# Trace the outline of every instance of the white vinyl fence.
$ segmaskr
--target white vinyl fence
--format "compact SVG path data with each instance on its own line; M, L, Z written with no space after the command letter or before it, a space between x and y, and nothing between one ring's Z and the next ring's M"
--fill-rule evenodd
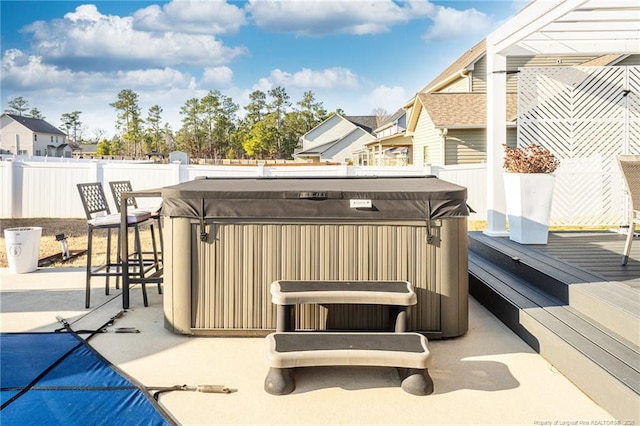
M130 180L134 189L145 189L163 187L194 179L199 176L235 177L284 176L398 176L435 174L448 181L466 186L469 194L468 204L477 212L471 215L471 220L484 220L486 216L485 193L486 170L484 165L444 168L415 167L365 166L230 166L165 164L103 160L65 159L49 159L34 157L17 157L11 160L0 161L0 218L85 218L84 210L76 187L77 183L102 182L111 209L116 211L108 184L112 181ZM151 198L139 198L140 206L145 207L159 204L160 200Z

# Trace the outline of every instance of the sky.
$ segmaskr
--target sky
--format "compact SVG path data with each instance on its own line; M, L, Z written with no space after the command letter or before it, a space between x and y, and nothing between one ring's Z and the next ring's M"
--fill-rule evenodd
M405 0L260 0L238 1L197 0L147 1L2 1L0 5L0 30L1 62L0 87L2 111L7 109L9 100L20 96L39 109L49 123L60 127L62 114L80 110L84 138L111 137L115 134L116 111L111 105L121 90L130 89L137 93L143 119L151 106L158 105L163 109L162 118L175 131L181 127L180 109L188 99L204 97L209 90L217 90L240 106L239 116L249 101L249 94L256 90L268 91L279 86L284 88L294 106L310 90L327 111L344 110L347 115L369 115L375 110L396 111L456 59L528 3L521 0L455 1Z

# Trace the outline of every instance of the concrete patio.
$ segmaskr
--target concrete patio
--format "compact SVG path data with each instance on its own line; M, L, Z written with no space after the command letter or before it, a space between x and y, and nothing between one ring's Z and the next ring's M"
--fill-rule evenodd
M458 338L431 342L432 364L429 371L434 381L435 391L433 395L418 397L402 392L395 368L329 367L296 370L297 388L292 395L276 397L263 391L263 381L267 371L263 338L191 337L172 334L163 328L162 296L149 286L150 307L143 307L139 287L134 288L131 295L131 307L112 327L135 327L141 333L127 334L109 332L96 335L89 343L114 365L147 387L182 385L224 385L235 390L231 395L176 391L160 395L160 402L178 423L187 425L226 424L500 424L508 425L577 424L618 424L614 418L590 399L475 300L470 299L470 321L468 334ZM0 332L51 331L60 327L55 316L61 315L76 329L96 329L121 310L119 290L106 297L99 279L94 284L91 310L84 310L84 270L80 268L42 268L34 273L15 275L4 267L0 271Z

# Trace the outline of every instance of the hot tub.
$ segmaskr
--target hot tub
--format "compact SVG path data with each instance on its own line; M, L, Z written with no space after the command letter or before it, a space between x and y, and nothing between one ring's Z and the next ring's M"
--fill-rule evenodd
M265 178L204 178L168 187L162 189L165 240L164 265L164 301L165 327L175 333L201 335L264 335L276 328L276 307L271 303L270 284L276 280L406 280L413 284L418 303L409 309L409 330L421 332L432 338L444 338L462 335L468 330L468 281L466 188L443 181L431 176L415 177ZM296 329L331 329L335 328L378 329L389 323L386 307L357 305L308 306L297 310Z

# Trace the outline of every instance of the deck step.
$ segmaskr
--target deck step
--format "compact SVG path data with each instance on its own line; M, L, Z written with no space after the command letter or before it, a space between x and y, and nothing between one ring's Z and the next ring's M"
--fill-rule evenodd
M612 282L603 281L581 284L574 284L570 286L570 305L587 317L600 324L623 338L628 340L637 346L640 346L640 302L638 292L619 282Z
M603 277L571 265L526 246L511 241L507 238L491 238L479 232L470 232L469 237L469 251L484 258L504 270L526 281L552 297L580 312L591 320L600 324L615 334L640 346L640 292L622 283L608 281Z
M530 273L520 274L519 267L505 267L503 262L496 262L477 253L477 245L474 250L469 252L469 288L472 295L490 310L510 328L589 396L618 419L622 420L637 419L637 402L640 395L640 349L637 345L590 318L561 299L548 293L536 283L530 282Z

